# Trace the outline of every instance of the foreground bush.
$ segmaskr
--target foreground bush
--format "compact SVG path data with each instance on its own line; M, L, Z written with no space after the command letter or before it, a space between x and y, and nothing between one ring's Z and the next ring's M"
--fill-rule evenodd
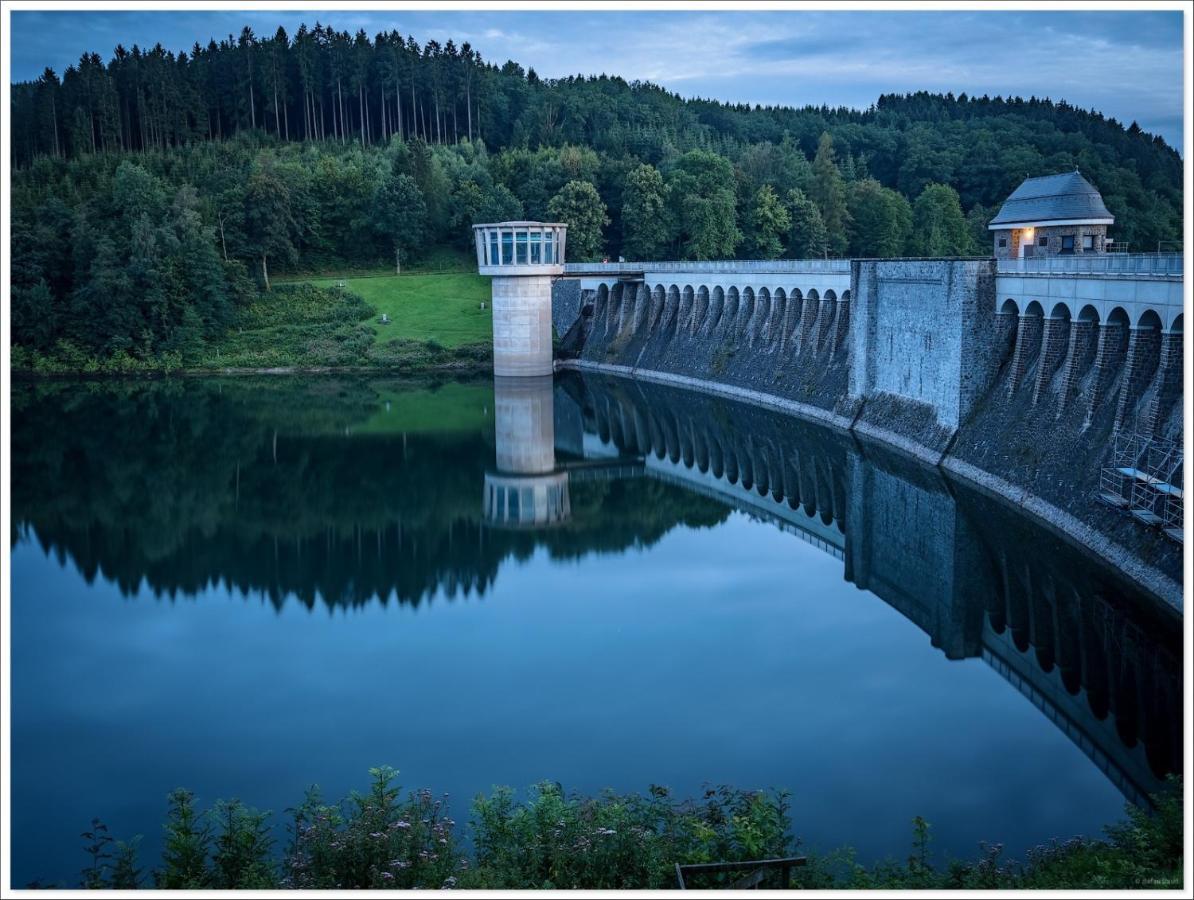
M1183 820L1181 781L1173 778L1151 813L1128 805L1126 821L1109 827L1106 840L1078 838L1033 849L1023 863L1003 859L1001 845L986 846L978 861L950 861L938 868L930 861L931 827L918 816L913 822L912 851L904 862L889 860L868 867L857 863L849 847L827 854L804 853L792 838L787 795L716 788L697 800L676 800L666 788L652 786L646 794L569 796L557 784L539 784L522 803L505 787L473 803L471 854L458 846L460 835L443 802L424 789L402 797L392 768L371 769L371 790L325 805L315 787L289 814L286 847L277 855L268 815L235 801L218 801L210 810L198 811L192 793L179 789L170 795L161 864L147 877L137 861L138 838L117 842L98 819L83 835L91 864L82 872L85 888L452 888L522 889L545 888L636 889L676 887L675 865L805 855L808 864L793 871L793 887L867 889L1181 888L1182 882ZM690 887L717 887L718 879L706 876Z
M558 785L540 784L532 793L528 804L517 804L509 788L498 788L490 798L479 797L474 804L476 870L467 881L470 886L489 888L676 888L675 864L761 859L782 856L789 847L786 796L744 792L725 787L708 791L701 802L673 800L666 789L652 786L648 794L619 796L610 791L595 798L566 797Z

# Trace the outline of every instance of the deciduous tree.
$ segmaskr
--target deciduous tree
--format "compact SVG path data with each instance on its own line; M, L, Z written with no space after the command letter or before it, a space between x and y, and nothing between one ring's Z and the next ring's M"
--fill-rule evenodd
M920 256L960 256L969 254L971 246L970 236L957 193L949 185L937 184L928 184L917 198L912 208L912 229L910 249L913 254Z
M663 177L655 167L648 164L642 164L631 170L626 178L622 199L623 256L637 260L657 260L661 258L667 245L669 232L666 204L666 191Z
M587 181L573 180L565 184L549 203L549 213L553 219L567 224L568 228L566 247L568 260L589 260L597 258L601 252L603 227L609 223L606 208L593 184Z
M733 169L725 158L707 151L692 150L680 157L668 178L668 207L676 237L678 255L684 259L702 259L733 258L735 249L741 240L741 234L737 226Z
M791 227L791 217L770 185L765 185L759 189L754 198L750 216L750 245L752 256L761 259L777 259L783 254L785 240Z
M827 250L827 233L818 207L798 189L792 189L788 194L786 199L791 223L787 239L787 257L798 259L823 257Z

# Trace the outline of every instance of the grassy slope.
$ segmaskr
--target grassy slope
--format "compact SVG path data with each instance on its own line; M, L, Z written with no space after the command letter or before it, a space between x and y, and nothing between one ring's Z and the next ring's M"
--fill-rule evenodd
M444 273L440 274L412 274L342 278L332 277L311 279L309 283L319 287L333 287L343 282L346 289L361 296L378 313L368 322L374 333L376 342L385 342L397 338L432 341L448 348L491 341L491 315L488 305L490 294L489 280L476 274ZM378 320L382 313L389 315L391 323L383 326Z
M203 367L261 368L273 366L330 367L363 367L412 371L458 365L475 368L488 361L492 333L488 280L476 274L472 257L445 249L431 254L424 263L397 275L385 270L306 276L275 280L275 291L258 299L221 343L187 364ZM340 286L365 302L358 313L336 310L342 304ZM316 296L308 293L310 287L323 289ZM380 324L382 313L390 317L388 324Z
M429 255L422 264L397 275L383 270L274 279L274 291L261 295L237 314L237 320L219 340L146 361L122 355L106 360L91 359L82 353L44 357L28 352L13 360L17 369L48 372L144 372L181 369L362 368L408 372L435 369L489 369L492 333L489 280L476 274L473 258L445 247ZM387 325L380 322L382 313L390 317Z

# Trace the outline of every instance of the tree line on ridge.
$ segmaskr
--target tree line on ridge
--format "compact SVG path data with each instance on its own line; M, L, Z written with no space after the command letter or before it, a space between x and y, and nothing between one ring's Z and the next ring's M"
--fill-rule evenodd
M1116 237L1141 251L1181 237L1182 158L1160 138L1063 102L928 94L884 95L868 110L758 106L683 99L654 85L607 76L544 79L514 62L488 63L469 44L419 42L398 33L351 35L320 24L262 38L250 31L185 52L119 46L107 62L92 52L65 71L12 86L13 340L44 352L67 340L94 352L147 356L217 337L277 272L414 260L434 247L470 248L473 222L521 218L567 221L570 258L680 259L989 254L988 219L1024 176L1081 168L1117 216Z

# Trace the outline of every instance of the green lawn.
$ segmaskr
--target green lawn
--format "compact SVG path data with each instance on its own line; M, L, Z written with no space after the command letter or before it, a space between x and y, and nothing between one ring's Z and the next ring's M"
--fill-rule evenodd
M378 275L362 277L329 277L310 279L309 283L322 287L331 287L343 282L346 288L362 297L379 314L367 322L375 334L375 342L382 343L398 338L437 342L446 348L491 341L490 279L471 273L428 274ZM388 325L381 325L378 318L384 313L392 320Z

